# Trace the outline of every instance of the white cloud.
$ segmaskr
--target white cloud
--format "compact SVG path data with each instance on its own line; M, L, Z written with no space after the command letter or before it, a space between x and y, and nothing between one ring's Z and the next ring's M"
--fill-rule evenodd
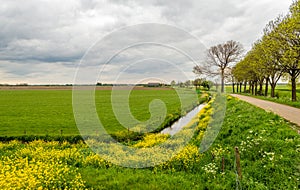
M75 69L81 58L89 47L99 39L113 31L125 26L143 23L159 23L170 24L181 28L193 34L208 47L231 39L240 41L248 50L254 41L260 37L263 29L269 20L274 19L277 15L286 13L293 0L263 0L259 1L251 0L190 0L142 1L103 0L99 1L93 0L52 0L47 1L27 0L22 3L16 0L1 0L0 7L0 83L18 83L22 82L35 83L72 83ZM170 43L185 48L192 44L180 41L176 34L171 34L167 36L154 36L157 40L174 41ZM107 50L108 54L122 44L122 40L120 36L119 41L112 42ZM135 49L135 54L124 56L124 60L120 58L119 62L126 63L130 62L129 58L142 53ZM141 37L148 34L141 34L135 33L124 37L124 41ZM192 70L192 65L181 62L187 72ZM163 52L152 49L152 54L163 54ZM164 51L166 59L173 54ZM195 54L199 53L195 50L189 50L189 53ZM176 74L167 74L177 80ZM191 73L188 74L193 77Z

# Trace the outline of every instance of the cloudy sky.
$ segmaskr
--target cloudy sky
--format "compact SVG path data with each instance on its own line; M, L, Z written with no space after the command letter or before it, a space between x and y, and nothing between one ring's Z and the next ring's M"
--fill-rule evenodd
M103 82L137 82L157 79L163 81L193 79L194 77L191 71L193 66L192 59L201 62L201 55L204 49L216 44L231 40L242 42L245 50L249 50L252 43L262 35L262 30L266 24L280 14L286 14L292 0L174 0L155 1L147 0L126 1L118 0L64 0L28 0L24 1L10 0L0 0L0 83L58 84L73 83L75 76L79 76L77 82L89 83L95 80ZM143 23L159 23L157 24L145 24Z

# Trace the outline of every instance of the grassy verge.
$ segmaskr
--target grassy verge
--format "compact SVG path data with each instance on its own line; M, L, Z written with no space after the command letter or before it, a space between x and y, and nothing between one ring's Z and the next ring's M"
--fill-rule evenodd
M241 182L243 187L247 189L295 189L299 187L299 171L300 156L299 158L300 148L299 144L300 140L299 136L296 131L291 130L291 124L273 113L268 113L247 103L238 100L234 98L229 98L227 111L223 126L218 138L215 142L214 147L220 146L223 150L229 148L231 152L231 156L233 156L233 147L238 146L241 152L242 167L244 177ZM234 170L234 165L229 165L230 169ZM234 159L235 158L231 157L231 164Z
M193 151L192 147L200 142L206 127L201 121L205 121L209 115L209 108L199 116L201 119L199 123L197 133L189 146L190 150L185 153L181 153L182 157L170 160L167 164L162 167L158 167L147 169L141 169L137 170L133 169L111 168L104 171L96 168L83 168L82 175L90 187L120 189L138 189L142 187L149 189L153 188L158 189L173 189L173 187L195 189L233 189L238 186L244 189L297 189L299 186L299 165L300 159L299 155L300 149L299 145L300 139L297 133L290 128L291 124L276 115L266 112L247 103L238 100L234 98L228 98L226 116L223 124L222 129L213 145L208 151L203 154L199 154ZM235 158L234 147L238 147L240 151L243 179L238 179L236 173ZM224 171L222 168L222 159L224 159ZM104 173L108 175L97 175Z

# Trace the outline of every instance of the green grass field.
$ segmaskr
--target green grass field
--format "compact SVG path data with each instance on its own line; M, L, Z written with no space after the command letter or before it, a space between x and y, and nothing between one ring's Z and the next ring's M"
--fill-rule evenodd
M72 107L72 90L0 90L0 136L40 135L60 135L61 131L63 135L75 135L79 134L74 119ZM175 90L151 90L132 90L129 101L132 114L139 120L143 121L149 119L150 115L149 110L149 103L155 99L161 99L166 105L168 114L173 114L179 112L181 104ZM113 133L121 130L125 130L115 117L111 105L111 90L97 90L96 93L96 100L95 100L99 117L101 121L109 132ZM183 105L187 108L189 108L196 103L191 101L191 91L186 91L187 96L183 101ZM124 92L120 91L120 95Z

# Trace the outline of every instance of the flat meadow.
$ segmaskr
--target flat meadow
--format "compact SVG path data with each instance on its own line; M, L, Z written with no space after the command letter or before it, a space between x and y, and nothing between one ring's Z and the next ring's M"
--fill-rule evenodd
M79 133L75 123L72 106L72 88L60 89L53 88L45 89L10 89L0 90L0 136L42 135L58 136L59 135L79 135ZM181 104L180 100L175 91L170 89L156 90L142 88L137 90L132 90L129 101L131 112L136 119L143 121L149 119L150 113L148 108L151 101L155 99L160 99L165 103L167 110L167 114L176 114L180 115L181 110L180 106ZM106 88L95 91L95 102L98 114L101 121L109 133L113 133L117 131L125 130L115 117L111 104L111 90ZM182 100L183 105L188 109L197 104L197 102L191 102L190 96L187 95L185 99ZM124 93L121 91L117 93ZM190 93L188 90L186 94Z
M81 141L73 142L50 140L38 140L22 141L14 140L0 143L0 189L6 189L12 188L19 189L299 189L300 169L299 165L300 161L300 139L297 131L291 130L292 124L274 114L263 110L227 95L225 118L216 139L210 148L204 153L199 152L199 146L214 120L218 119L220 105L215 100L224 95L213 95L213 97L191 122L178 133L183 136L194 128L194 135L187 145L176 155L167 161L152 167L137 169L126 168L114 164L93 152L86 143ZM72 112L72 94L70 90L0 90L1 108L1 118L0 135L23 136L26 129L26 135L60 135L61 128L65 136L78 134ZM134 90L129 100L133 115L141 120L147 120L150 116L148 108L149 102L158 98L164 101L168 109L168 114L179 115L180 103L178 97L173 90ZM96 94L96 103L99 116L107 125L112 134L120 130L126 130L114 118L110 102L110 90L98 90ZM168 140L170 136L157 132L145 134L139 139L133 140L125 145L142 149L149 148L150 154L153 147ZM242 176L237 175L235 151L236 146L239 150ZM184 101L187 109L194 104L188 97ZM203 102L203 95L199 95L199 101Z

